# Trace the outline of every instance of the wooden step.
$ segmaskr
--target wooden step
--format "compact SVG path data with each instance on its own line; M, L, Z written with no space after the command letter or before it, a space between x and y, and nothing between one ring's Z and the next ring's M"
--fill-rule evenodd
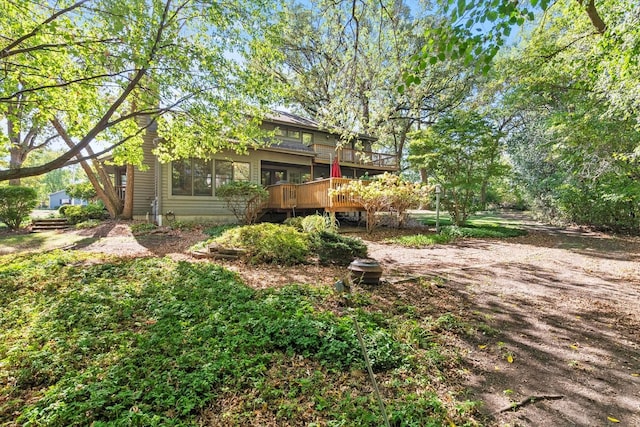
M47 231L52 230L59 230L66 229L70 226L66 218L48 218L46 219L33 219L32 222L31 232Z

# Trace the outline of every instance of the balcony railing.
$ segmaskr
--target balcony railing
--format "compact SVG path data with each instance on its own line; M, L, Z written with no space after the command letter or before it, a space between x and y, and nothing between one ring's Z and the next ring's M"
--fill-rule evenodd
M344 178L328 178L302 184L279 184L268 187L269 197L268 208L273 209L282 209L286 210L293 209L323 209L327 211L341 212L358 211L362 210L362 206L349 195L329 195L331 189L335 189L339 186L348 183L352 179Z
M383 169L394 170L398 170L398 161L397 156L391 154L371 152L346 148L338 148L329 145L313 144L313 150L317 153L316 160L321 161L331 162L333 158L337 155L340 163L346 165L351 165L367 167L374 167Z

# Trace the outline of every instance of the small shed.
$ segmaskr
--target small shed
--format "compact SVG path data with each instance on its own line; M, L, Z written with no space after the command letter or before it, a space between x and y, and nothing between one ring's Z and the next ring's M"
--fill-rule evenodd
M56 209L63 205L87 205L88 203L85 199L72 198L67 194L65 190L59 190L59 191L49 194L49 209Z

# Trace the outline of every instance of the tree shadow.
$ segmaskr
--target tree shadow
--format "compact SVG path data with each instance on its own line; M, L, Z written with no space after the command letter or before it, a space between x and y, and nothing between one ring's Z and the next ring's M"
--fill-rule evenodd
M612 275L602 275L585 282L569 270L559 276L556 270L520 263L496 263L487 268L469 268L448 273L445 288L458 303L464 317L486 322L501 333L495 337L478 334L466 337L469 370L472 374L469 383L472 395L485 402L484 412L496 422L514 422L537 426L566 425L605 425L610 415L628 425L640 425L640 379L631 375L640 372L640 319L636 312L640 298L640 282L631 283ZM528 396L562 395L560 400L542 400L515 411L499 411ZM492 285L497 279L502 285ZM513 359L513 364L508 361L509 354Z

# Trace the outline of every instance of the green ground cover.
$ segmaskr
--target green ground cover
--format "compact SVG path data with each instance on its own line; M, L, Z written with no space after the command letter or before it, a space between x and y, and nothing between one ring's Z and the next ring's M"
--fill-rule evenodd
M380 381L384 383L386 407L394 425L477 425L476 404L448 389L445 399L438 392L442 378L463 370L457 350L445 344L453 334L472 335L478 329L449 314L436 317L416 315L416 308L400 304L392 312L376 306L370 293L355 294L344 313L335 312L343 298L330 290L292 284L282 289L257 291L244 285L234 273L209 263L177 262L166 258L120 259L91 254L57 251L0 258L0 425L197 425L218 402L233 396L238 405L222 411L228 425L244 423L265 412L280 424L381 426L382 419L368 380L352 321L355 316L363 330L367 351Z

